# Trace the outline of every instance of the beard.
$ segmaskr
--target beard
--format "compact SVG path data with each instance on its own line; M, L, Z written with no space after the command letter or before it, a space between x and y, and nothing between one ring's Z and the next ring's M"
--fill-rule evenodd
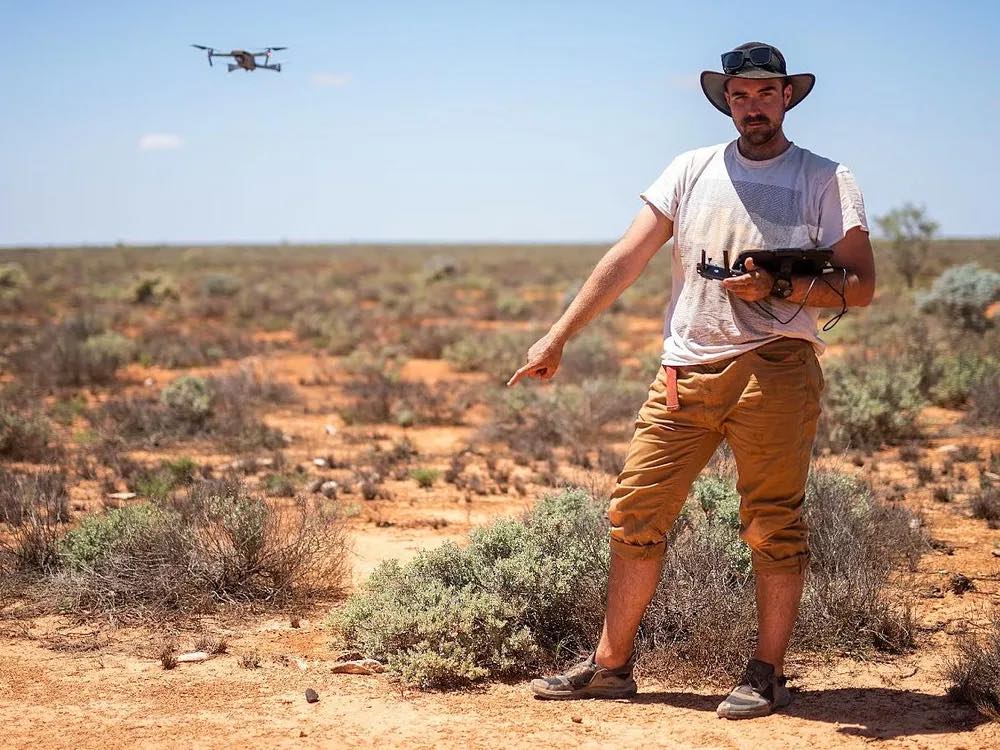
M750 145L759 146L768 142L776 135L780 128L780 123L775 124L766 118L762 117L756 117L754 118L747 118L742 121L740 130L741 134ZM751 127L751 125L759 125L756 127Z

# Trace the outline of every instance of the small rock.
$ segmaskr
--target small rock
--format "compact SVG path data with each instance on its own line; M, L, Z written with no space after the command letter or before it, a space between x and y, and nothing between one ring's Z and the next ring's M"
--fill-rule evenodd
M931 586L927 588L920 591L919 595L923 598L943 598L944 594L940 587L936 586Z
M308 688L305 692L305 698L308 703L314 703L319 701L319 696L317 692L312 688Z
M151 377L149 377L145 378L144 383L145 387L152 387L156 384L155 383L154 379Z
M133 492L115 492L107 495L108 498L118 500L128 500L137 497L137 493Z
M270 457L266 457L262 458L258 458L255 462L257 467L269 467L274 465L274 459Z
M384 671L383 665L379 662L373 659L361 659L335 663L331 669L331 673L338 673L368 675L380 673Z
M992 550L992 555L996 557L1000 557L1000 547L997 547Z
M303 738L308 736L308 735L304 730L300 730L299 735L300 738Z
M915 530L919 529L922 524L921 520L918 518L911 518L908 523L910 529Z
M323 484L324 484L324 480L320 479L314 479L309 482L306 486L306 491L310 493L315 493L320 491Z
M957 452L960 449L958 445L952 444L948 444L938 447L936 452L943 453L947 453L949 454Z
M295 657L294 660L297 667L302 671L308 671L308 664L305 660L301 658Z
M983 471L981 476L991 481L1000 482L1000 475L994 472L988 471Z
M320 492L327 498L332 498L336 496L338 485L336 481L329 481L323 482L320 488Z
M577 715L575 715L571 717L571 721L578 724L582 723L582 717Z
M326 459L321 457L317 457L312 460L313 464L318 467L326 467L328 463Z
M325 430L326 434L331 435L331 436L336 434L337 430L335 426L331 424L325 424Z
M961 595L976 588L972 580L966 576L960 573L955 573L949 581L949 588L956 594Z
M179 655L175 658L178 663L194 663L203 662L209 659L211 657L207 652L201 651L191 652Z

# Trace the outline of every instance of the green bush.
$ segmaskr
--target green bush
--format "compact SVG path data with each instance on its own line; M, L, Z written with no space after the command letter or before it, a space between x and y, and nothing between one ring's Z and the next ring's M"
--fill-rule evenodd
M48 459L52 452L49 446L52 435L51 423L42 415L33 413L22 414L14 410L10 404L0 399L0 455L11 460L40 462Z
M432 487L442 473L438 470L430 468L416 468L410 471L411 477L417 482L418 486L426 489Z
M454 687L485 679L522 676L591 650L601 628L609 558L604 506L579 489L545 497L521 519L503 520L471 533L466 548L450 543L422 552L411 563L384 562L332 618L349 644L367 655L384 661L406 680L427 687ZM889 580L891 573L915 562L927 544L908 511L880 504L865 485L840 473L818 472L810 478L805 506L813 554L794 647L804 650L864 653L873 649L900 650L912 645L913 629L905 603L895 600ZM669 535L662 579L639 632L639 645L676 676L688 671L702 679L729 676L744 664L755 628L754 589L747 550L739 537L739 503L730 478L708 475L698 480L682 516Z
M206 421L212 413L214 393L210 383L202 377L190 375L185 375L172 382L161 391L161 401L179 421L195 424L200 424Z
M140 550L156 548L160 552L173 542L183 543L171 532L179 527L177 515L148 503L140 503L99 514L86 516L77 528L67 533L60 545L60 556L64 565L71 570L84 570L113 564L120 554L134 554Z
M887 442L902 440L916 435L919 412L926 402L921 392L922 372L901 361L891 361L882 358L865 361L856 359L835 360L825 367L825 388L819 441L840 450L848 446L865 449L874 449Z
M579 382L598 377L609 378L618 374L620 366L619 358L613 340L605 333L594 331L579 336L570 340L565 348L556 378L563 382Z
M207 275L201 282L201 288L202 294L208 297L231 297L236 295L242 288L242 283L241 279L230 274L220 273Z
M30 279L22 266L17 263L5 263L0 265L0 309L16 308L22 297L24 290L30 286Z
M948 324L974 331L983 331L992 324L985 313L988 306L1000 298L1000 273L979 267L974 262L948 268L935 279L929 292L919 298L919 308L924 312L935 313Z
M335 618L347 639L367 654L382 659L409 681L428 687L460 686L487 677L515 676L536 666L546 649L551 653L584 648L580 635L587 637L599 626L602 613L595 608L601 597L593 582L606 579L609 551L605 540L602 508L580 490L544 498L524 519L500 521L471 533L468 546L463 549L449 543L423 553L405 566L392 559L381 565Z
M136 279L128 295L128 299L135 304L152 305L158 305L168 300L177 301L181 298L175 282L168 274L146 273Z

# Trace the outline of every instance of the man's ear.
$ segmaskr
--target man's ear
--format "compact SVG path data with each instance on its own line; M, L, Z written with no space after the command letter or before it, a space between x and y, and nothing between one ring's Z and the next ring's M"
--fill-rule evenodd
M783 87L783 97L786 111L793 95L793 86L789 83Z

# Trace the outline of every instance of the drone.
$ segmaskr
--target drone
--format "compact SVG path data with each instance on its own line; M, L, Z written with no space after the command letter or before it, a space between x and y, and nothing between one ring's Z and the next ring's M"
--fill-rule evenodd
M269 64L270 58L273 52L289 49L285 47L269 47L260 52L250 52L243 50L233 50L227 53L215 52L214 48L201 45L193 44L191 46L202 50L206 50L209 64L212 67L212 57L233 57L237 64L227 64L228 72L241 68L249 72L261 68L281 72L281 63ZM264 63L257 63L256 57L265 57Z

